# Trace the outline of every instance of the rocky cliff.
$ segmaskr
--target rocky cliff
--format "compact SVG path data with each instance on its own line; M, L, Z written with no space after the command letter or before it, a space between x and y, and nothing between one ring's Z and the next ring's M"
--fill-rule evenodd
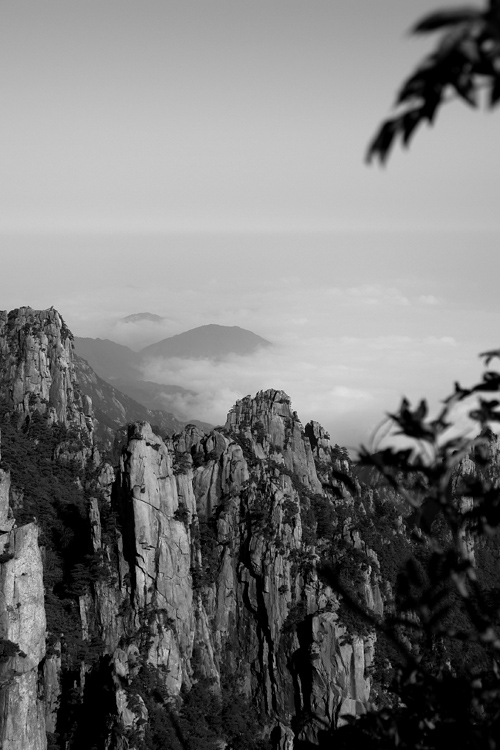
M43 702L39 694L38 670L45 655L46 637L42 557L38 542L38 529L36 523L30 523L16 529L9 505L10 473L0 467L0 746L6 750L23 750L27 748L42 750L46 747L46 738Z
M7 451L0 479L0 636L3 640L0 728L4 750L44 748L46 731L50 748L107 748L274 748L284 750L317 743L325 729L343 722L342 715L363 712L372 694L377 644L374 632L351 613L332 586L332 570L355 599L380 614L391 589L387 549L406 544L404 532L386 516L377 533L373 519L385 500L360 486L353 477L348 454L331 443L319 424L302 425L285 392L271 389L241 400L230 410L225 427L206 433L192 425L165 441L146 422L131 424L118 464L101 462L94 440L95 419L90 399L81 395L75 374L71 336L57 311L21 310L0 314L2 424Z
M72 335L58 312L54 310L35 311L28 307L23 307L10 312L0 311L0 353L2 364L0 371L0 385L2 397L21 419L27 419L34 411L45 414L49 423L59 422L67 427L74 427L84 430L90 435L93 429L90 401L81 395L72 361Z

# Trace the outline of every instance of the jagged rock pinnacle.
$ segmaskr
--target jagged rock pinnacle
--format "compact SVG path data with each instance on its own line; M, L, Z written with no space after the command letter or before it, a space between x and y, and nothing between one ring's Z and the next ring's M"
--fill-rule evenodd
M0 310L0 353L3 363L0 373L0 388L6 399L6 406L18 414L21 422L35 412L46 415L50 423L58 422L68 427L81 428L91 437L93 429L92 419L93 415L91 401L80 393L73 365L73 352L72 335L60 314L52 308L45 310L35 310L29 307L22 307L9 312Z

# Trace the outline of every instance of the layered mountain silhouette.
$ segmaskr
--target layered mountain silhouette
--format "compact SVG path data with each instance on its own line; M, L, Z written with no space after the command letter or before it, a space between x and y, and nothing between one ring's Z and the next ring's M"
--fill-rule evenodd
M80 388L83 394L91 398L97 421L97 436L105 448L109 451L113 451L116 431L132 421L148 422L155 425L161 435L171 435L181 431L185 425L172 414L162 409L151 409L116 388L97 375L85 359L75 354L74 359L74 366ZM201 428L207 427L206 423L197 423Z
M88 362L94 371L102 378L109 381L114 381L118 379L127 380L135 380L140 378L140 366L141 358L139 354L128 347L108 339L75 337L74 341L76 353Z
M219 359L233 355L247 356L255 353L258 349L271 346L269 341L246 329L235 326L225 326L211 324L195 328L145 347L138 352L108 339L74 337L76 353L87 360L98 375L106 380L137 380L141 378L141 364L153 358L212 359Z
M196 393L177 384L162 384L143 379L144 365L154 359L198 359L221 360L232 355L249 356L261 348L272 346L270 342L249 330L238 327L208 324L165 339L137 351L108 339L74 337L75 353L86 362L102 382L95 384L95 378L85 379L87 392L100 411L106 412L100 395L109 404L107 408L114 414L116 401L120 402L117 413L113 417L113 423L122 416L123 408L132 414L129 421L144 419L152 420L152 415L139 417L137 407L158 412L154 421L166 431L176 430L180 421L170 413L169 402L172 396L192 396ZM149 313L139 313L123 319L133 321L162 319ZM103 387L103 381L115 389L114 393ZM124 402L127 398L134 401L135 406Z

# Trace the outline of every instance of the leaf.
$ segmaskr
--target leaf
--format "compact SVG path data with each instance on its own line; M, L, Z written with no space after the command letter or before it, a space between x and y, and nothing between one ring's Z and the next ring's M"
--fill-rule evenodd
M475 66L478 65L484 66L484 58L478 45L477 40L470 35L466 35L459 45L459 50L462 56L474 66L474 72L477 72Z
M500 373L493 373L488 377L483 379L483 381L475 386L473 388L471 392L475 393L482 392L488 392L500 390Z
M413 110L408 111L403 117L402 123L403 141L404 146L408 146L411 138L416 128L423 119L421 107Z
M384 164L386 160L396 134L400 124L400 118L396 118L385 121L380 128L375 137L369 145L365 162L370 163L373 157L378 157L381 164Z
M456 400L461 401L467 398L474 392L470 389L463 388L456 380L454 383L454 392L449 398L445 399L443 403L448 404L451 402Z
M412 413L409 403L406 398L403 398L399 412L395 414L389 414L389 416L401 429L400 433L410 437L432 441L435 436L431 427L425 424L424 420L427 414L427 405L424 399L421 401L417 409Z
M500 358L500 349L495 349L497 350L491 350L484 352L480 353L479 356L480 357L485 359L485 366L488 366L492 359L496 357Z
M463 72L453 82L453 86L461 98L472 107L477 107L476 90L472 77L469 73Z
M413 470L414 467L409 466L412 450L410 449L395 450L389 447L381 451L372 454L362 448L360 454L359 465L364 466L371 466L383 471L392 468L399 470L409 469Z
M432 66L429 64L420 68L405 81L396 99L396 104L401 104L409 100L414 99L419 97L425 99L425 91L429 86L428 75Z
M465 6L461 8L445 9L437 11L425 17L414 26L409 32L414 34L432 32L445 27L465 23L481 18L482 14L478 9L471 6Z
M419 405L417 409L414 414L414 418L418 420L423 420L426 418L428 411L427 404L425 399L421 400Z
M433 96L429 96L426 100L422 109L422 115L428 120L429 124L433 124L439 105L441 102L442 93L442 89L434 92Z

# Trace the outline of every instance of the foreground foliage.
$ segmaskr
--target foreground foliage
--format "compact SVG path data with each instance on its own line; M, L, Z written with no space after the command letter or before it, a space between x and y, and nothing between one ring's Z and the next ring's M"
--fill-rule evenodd
M441 36L434 50L405 81L396 98L397 114L383 122L369 146L367 154L367 162L375 158L384 164L394 143L399 138L407 147L421 122L432 124L441 106L452 98L458 97L472 107L478 107L481 89L485 89L489 108L495 107L500 99L500 0L489 0L484 9L472 6L460 7L437 11L420 20L411 31L415 34L440 32Z
M397 576L394 608L381 622L355 600L332 570L330 578L354 612L378 631L379 638L390 645L395 669L390 691L394 699L385 706L374 707L357 720L348 717L348 726L334 732L335 747L374 750L393 747L431 750L451 746L455 748L498 748L500 741L500 593L499 577L500 477L498 470L498 440L491 427L500 420L500 373L488 369L479 383L469 389L457 385L437 416L430 418L425 400L415 409L404 399L398 412L389 416L395 435L410 442L410 446L386 448L374 453L362 448L359 465L377 470L387 484L410 505L415 552ZM476 428L474 437L452 433L454 408L469 403L469 416ZM325 732L322 746L332 748L332 732ZM485 353L486 367L499 352Z

